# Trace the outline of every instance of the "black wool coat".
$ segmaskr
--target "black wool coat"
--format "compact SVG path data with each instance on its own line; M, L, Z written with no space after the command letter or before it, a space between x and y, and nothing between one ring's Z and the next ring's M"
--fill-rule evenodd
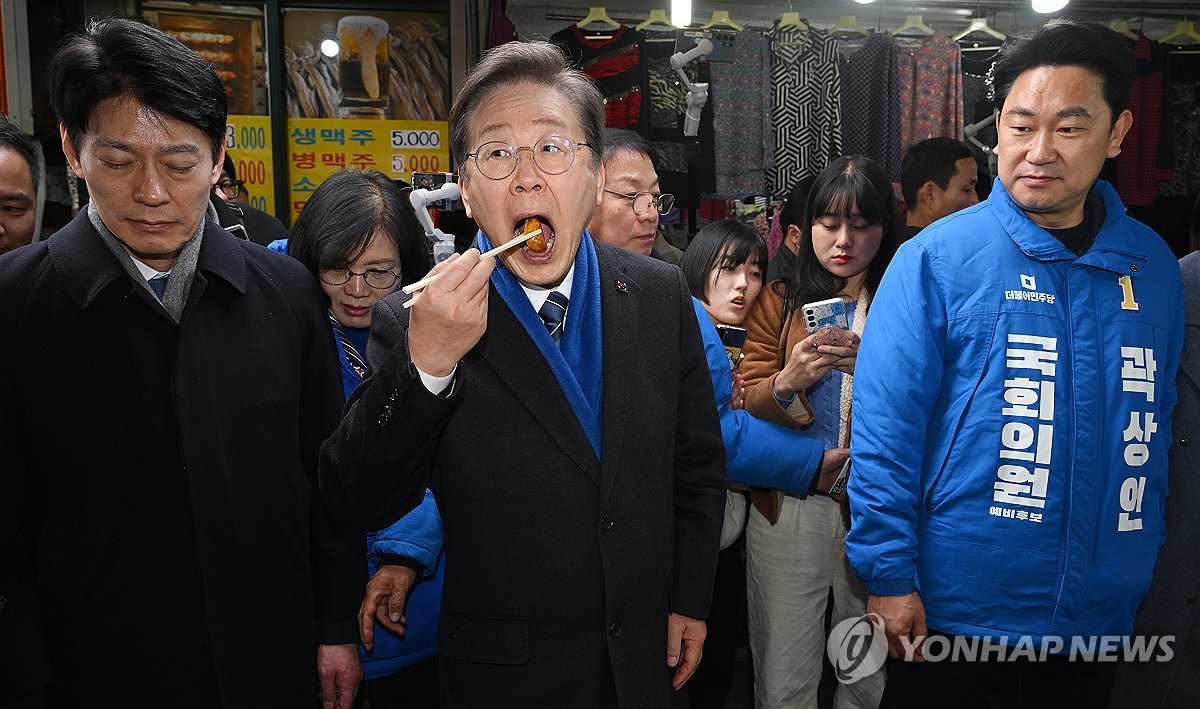
M1149 592L1140 607L1135 622L1135 635L1172 638L1169 660L1156 644L1156 659L1146 662L1125 662L1119 667L1111 704L1116 708L1192 707L1200 703L1200 253L1194 252L1181 261L1185 298L1185 344L1177 375L1178 399L1172 418L1172 446L1169 452L1169 493L1166 504L1166 540L1159 554Z
M0 614L0 703L48 681L55 706L306 707L316 699L316 644L353 643L364 574L362 536L337 529L315 490L317 447L337 423L342 396L335 349L320 288L298 262L234 237L210 221L206 225L191 292L178 325L151 294L133 281L83 214L49 239L0 257L0 525L0 594L8 601Z
M547 361L493 286L489 294L487 329L481 341L459 363L449 397L430 395L409 360L402 295L387 297L374 308L369 358L375 373L355 392L343 423L322 449L321 478L324 493L337 513L363 525L382 527L419 503L426 482L434 493L445 528L446 567L439 641L443 705L455 707L664 707L682 696L672 691L666 657L668 613L706 618L710 603L725 496L724 452L709 373L694 310L681 272L672 266L598 243L602 331L602 455L599 461Z

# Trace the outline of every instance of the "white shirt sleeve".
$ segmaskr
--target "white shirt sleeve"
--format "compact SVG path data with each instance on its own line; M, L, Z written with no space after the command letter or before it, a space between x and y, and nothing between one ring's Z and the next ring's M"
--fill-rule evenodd
M440 377L431 375L416 367L418 373L422 383L429 392L435 395L440 395L452 384L457 368L456 364L451 373Z

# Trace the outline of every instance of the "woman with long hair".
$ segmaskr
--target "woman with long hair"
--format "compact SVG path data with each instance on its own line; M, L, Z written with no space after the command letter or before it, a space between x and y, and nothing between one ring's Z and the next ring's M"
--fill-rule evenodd
M745 525L747 504L744 492L747 486L785 490L800 495L815 485L827 489L835 479L848 453L844 448L827 451L823 441L752 416L742 408L736 353L741 343L735 338L762 290L767 251L765 241L754 229L734 220L713 223L698 231L679 263L692 294L708 362L726 450L728 479L738 488L728 492L726 515L704 656L689 685L692 707L723 707L732 683L735 650L745 642L746 614L746 577L741 544L736 544Z
M290 240L271 244L305 264L328 296L330 325L339 354L346 398L369 372L368 343L373 305L403 285L420 280L429 270L428 245L402 187L377 171L342 170L328 177L313 193L293 226ZM429 491L421 505L387 529L367 535L369 581L360 615L365 686L362 692L372 707L432 705L437 701L436 638L442 581L441 545L443 536L440 517Z
M836 158L817 177L808 195L794 274L767 285L747 320L744 372L746 408L756 416L805 433L832 449L848 447L850 390L856 354L872 297L898 245L897 208L890 180L876 162L860 155ZM833 594L832 624L865 614L867 594L849 566L844 549L848 520L843 495L836 499L820 484L802 495L779 489L755 492L746 530L749 634L755 669L756 700L760 706L816 706L828 628L825 623L827 600ZM831 345L808 332L802 312L805 304L836 298L843 301L849 325ZM875 707L881 695L885 679L880 672L837 688L835 706Z

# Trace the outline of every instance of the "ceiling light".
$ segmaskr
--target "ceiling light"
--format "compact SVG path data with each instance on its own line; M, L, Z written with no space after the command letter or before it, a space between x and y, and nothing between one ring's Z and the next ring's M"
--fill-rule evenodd
M1042 14L1048 14L1057 12L1068 6L1069 0L1032 0L1032 8L1034 12Z
M677 27L686 27L690 25L692 21L692 5L691 0L672 0L671 5L671 23Z

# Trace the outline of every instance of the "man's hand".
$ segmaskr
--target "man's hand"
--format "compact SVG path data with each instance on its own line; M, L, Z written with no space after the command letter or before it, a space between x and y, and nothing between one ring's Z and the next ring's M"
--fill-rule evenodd
M440 377L449 375L459 360L478 343L486 328L489 278L495 267L495 258L480 259L479 250L471 249L464 253L454 255L433 269L440 276L422 291L413 306L408 333L410 359L419 370L431 376Z
M319 645L317 649L317 668L320 685L320 698L323 709L351 709L356 692L363 675L357 647L354 643L342 645Z
M677 690L681 689L695 671L700 661L706 636L706 622L675 613L670 613L668 623L667 665L671 667L678 667L673 679L673 687Z
M404 609L408 594L417 580L417 570L402 565L390 564L380 566L367 584L364 598L359 610L360 634L364 647L369 651L373 649L374 623L377 619L381 625L401 636L405 633Z
M920 646L928 634L923 604L917 591L901 596L882 596L870 595L867 609L868 613L877 614L882 619L889 650L889 657L920 662L924 661ZM905 656L911 649L911 657Z
M824 452L818 474L817 491L823 493L827 493L836 481L846 461L849 457L850 448L832 448ZM844 496L839 495L834 497L839 499Z

